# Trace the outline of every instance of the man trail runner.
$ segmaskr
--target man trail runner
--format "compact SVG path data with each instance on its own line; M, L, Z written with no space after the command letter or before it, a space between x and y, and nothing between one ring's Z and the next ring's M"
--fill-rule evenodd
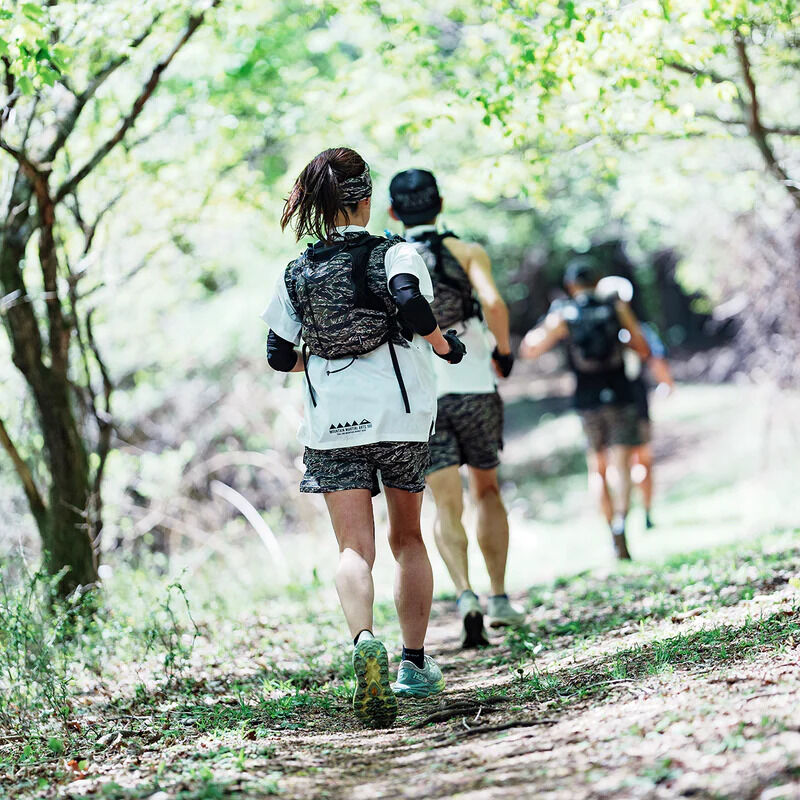
M595 290L598 280L594 266L587 258L578 258L569 263L563 280L571 299L553 308L543 322L525 335L519 353L524 358L535 359L563 340L567 343L568 363L576 378L573 403L580 416L588 444L587 460L590 488L596 496L611 530L616 554L619 559L630 560L625 533L625 523L630 501L630 466L631 448L639 444L639 431L632 387L625 374L623 356L625 346L633 349L643 358L647 358L649 350L633 311L617 297L601 298ZM613 467L615 491L610 491L608 467Z
M625 374L631 382L637 415L639 435L639 444L633 447L631 453L631 476L633 483L640 487L645 514L645 524L648 531L654 527L652 512L653 482L652 424L650 412L649 390L644 371L645 364L657 386L657 393L670 393L674 388L674 380L666 358L666 349L654 327L646 322L640 322L640 328L650 350L650 355L645 363L630 347L624 352ZM616 296L625 303L630 303L633 298L634 286L628 279L621 276L612 275L602 278L597 285L597 294L604 298Z
M468 570L467 537L462 521L463 493L459 466L467 464L471 492L477 508L477 538L489 575L492 593L488 599L489 626L522 625L526 615L510 603L504 586L509 536L507 516L500 493L497 471L502 444L503 404L496 387L496 376L508 377L513 363L509 340L508 311L495 284L488 255L480 245L463 241L450 232L438 232L436 223L443 204L434 175L427 170L411 169L396 174L390 184L391 216L404 224L404 237L415 246L424 259L432 280L435 298L432 307L440 328L455 327L468 350L460 365L443 370L436 366L438 405L436 429L430 441L431 461L426 480L436 502L435 540L455 586L462 623L462 644L465 648L488 644L483 621L483 610L471 584ZM489 330L496 341L492 350Z

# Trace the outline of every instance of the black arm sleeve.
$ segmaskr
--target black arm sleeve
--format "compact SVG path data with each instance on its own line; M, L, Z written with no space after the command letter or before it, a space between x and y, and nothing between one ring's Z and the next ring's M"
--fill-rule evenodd
M431 334L438 326L429 303L420 293L418 278L408 273L401 273L393 277L389 283L389 288L403 318L417 334L424 336Z
M276 371L287 372L291 371L297 361L298 355L294 348L293 344L279 336L270 328L267 339L267 359L270 366Z

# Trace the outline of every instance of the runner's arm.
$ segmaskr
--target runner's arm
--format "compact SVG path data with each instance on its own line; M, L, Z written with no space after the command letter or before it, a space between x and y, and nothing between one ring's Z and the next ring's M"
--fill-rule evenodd
M674 389L674 379L666 359L658 357L651 357L647 362L648 368L656 381L660 385L666 385L670 391Z
M439 355L445 355L450 352L450 345L445 339L436 321L429 303L421 293L418 277L409 273L400 273L393 276L389 282L389 289L404 319L416 333L420 335L428 341Z
M502 355L507 355L511 353L508 308L501 295L493 277L490 259L484 248L478 244L473 243L466 246L463 255L466 256L464 268L477 295L480 302L486 323L495 340L498 353Z
M270 367L276 371L285 372L299 372L303 370L302 361L299 356L292 343L281 337L271 329L268 331L267 344L267 360Z
M559 313L551 313L546 318L543 323L530 330L523 338L520 348L520 357L527 359L536 359L551 349L568 336L568 328L566 323Z
M636 316L628 304L620 300L615 303L618 318L621 326L629 332L631 337L627 345L632 349L643 359L649 359L651 352Z

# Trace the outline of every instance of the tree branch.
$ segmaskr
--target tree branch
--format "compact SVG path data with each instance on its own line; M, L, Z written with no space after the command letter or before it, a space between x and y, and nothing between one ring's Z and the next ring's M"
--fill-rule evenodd
M14 107L22 93L16 88L16 84L13 73L11 71L11 62L7 56L3 56L0 60L4 67L4 86L6 93L6 101L5 105L0 112L0 130L10 117Z
M114 72L130 60L130 53L126 52L111 59L91 77L86 87L81 93L76 95L75 103L65 116L56 123L58 131L55 138L49 147L43 159L45 163L51 162L63 146L76 124L83 110L99 89ZM152 33L156 25L163 15L163 12L158 12L141 34L129 42L127 50L137 49Z
M760 114L760 106L751 64L744 39L738 28L734 34L734 43L738 58L742 75L749 98L749 102L744 102L747 126L751 136L755 142L769 171L782 183L798 208L800 208L800 185L792 180L780 164L768 141L768 133L761 121Z
M713 120L723 125L733 127L741 127L748 128L748 122L744 119L733 119L722 117L713 112L700 110L695 112L695 116ZM789 137L800 137L800 127L761 125L765 134Z
M709 78L714 83L720 84L723 83L733 83L735 86L735 81L720 74L715 71L707 69L703 69L679 62L664 60L664 65L679 72L692 76L692 77L701 76Z
M31 471L27 464L21 456L9 435L2 419L0 419L0 444L9 456L22 484L31 511L38 523L47 514L47 508L36 484Z
M124 137L127 132L134 124L157 87L164 72L178 53L202 24L208 10L218 7L223 0L212 0L207 8L198 14L191 16L182 34L170 52L156 65L147 81L114 135L103 144L86 163L64 182L55 195L55 203L60 202L67 195L73 192L77 185L89 175L106 156Z

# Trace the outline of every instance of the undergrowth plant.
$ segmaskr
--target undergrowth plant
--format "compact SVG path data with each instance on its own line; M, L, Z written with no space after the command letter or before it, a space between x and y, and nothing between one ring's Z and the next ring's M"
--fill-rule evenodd
M75 630L80 624L80 607L84 599L74 594L67 602L57 602L57 588L62 575L51 576L41 571L29 573L19 585L11 586L7 576L11 571L5 561L0 564L0 719L11 729L23 730L33 717L46 715L64 724L70 715L72 687L70 666L73 659Z

